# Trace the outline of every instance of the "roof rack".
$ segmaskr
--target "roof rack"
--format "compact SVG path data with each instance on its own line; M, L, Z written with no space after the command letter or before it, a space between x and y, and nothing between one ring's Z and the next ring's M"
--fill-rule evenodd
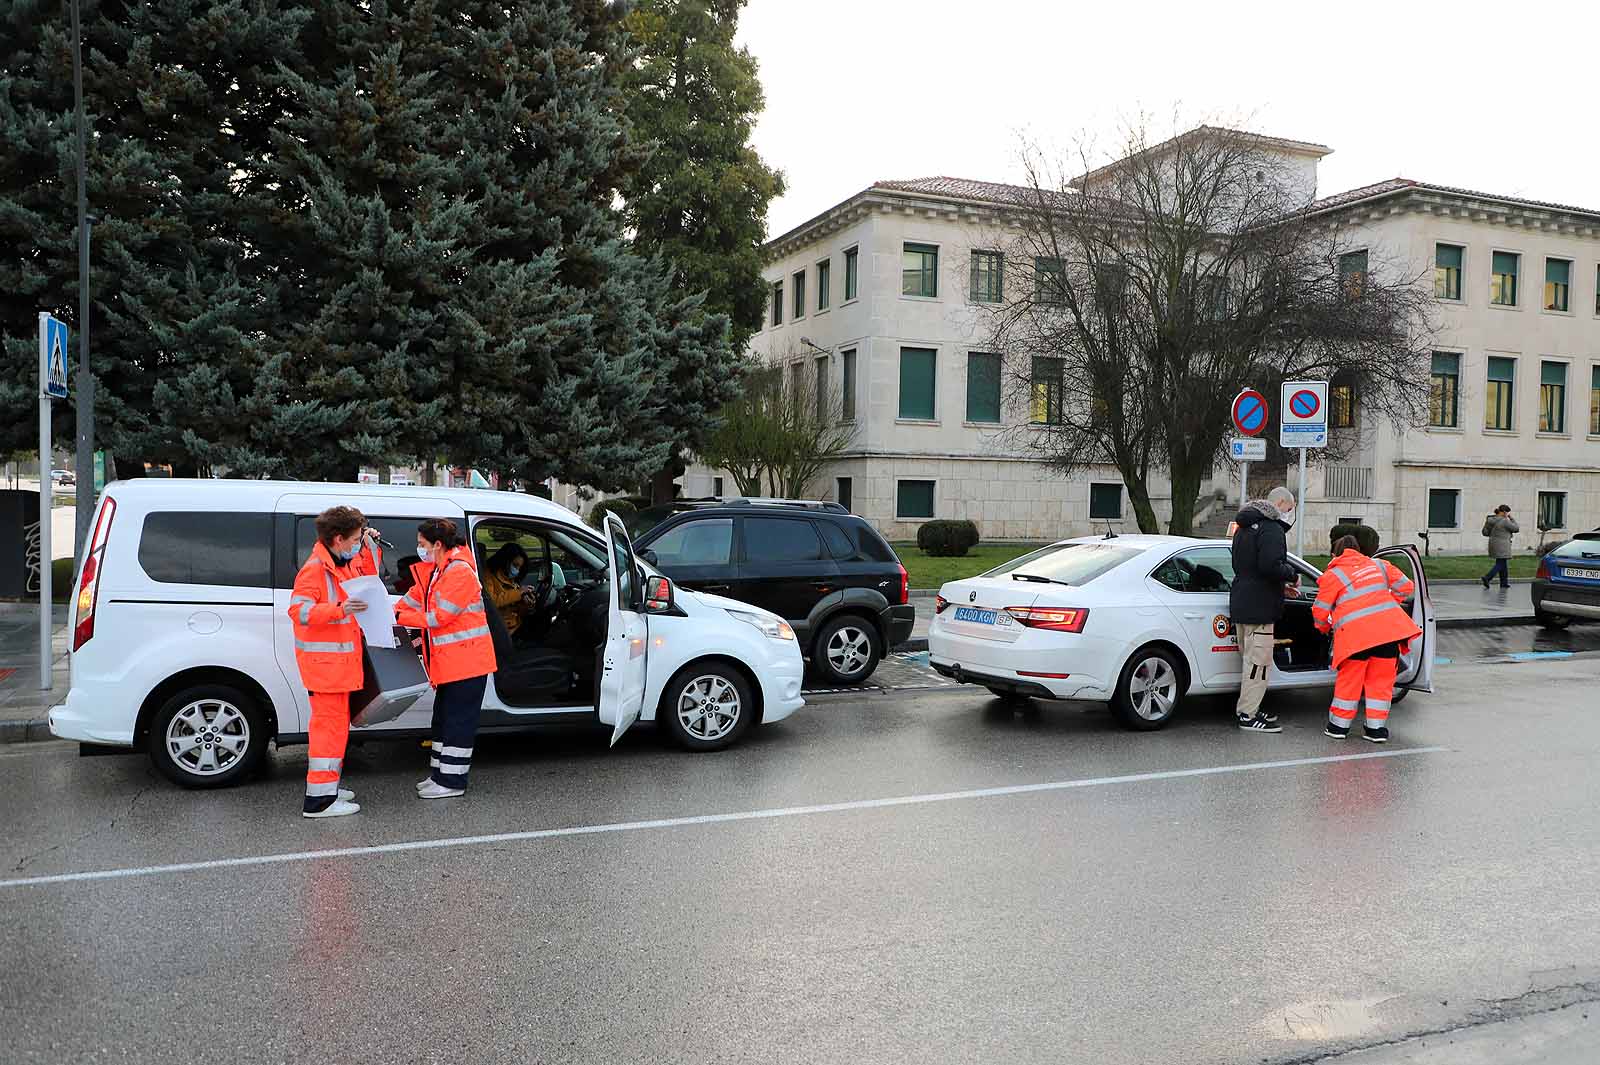
M742 497L726 501L727 506L776 506L806 509L824 510L843 513L848 513L848 509L838 502L832 501L786 499L770 497Z

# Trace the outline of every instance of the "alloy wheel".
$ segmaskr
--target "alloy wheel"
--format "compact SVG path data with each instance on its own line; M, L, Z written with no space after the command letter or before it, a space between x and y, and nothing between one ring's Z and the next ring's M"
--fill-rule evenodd
M712 674L695 677L681 690L677 707L678 720L686 733L696 740L713 741L722 739L731 733L740 721L742 704L737 688L725 678Z
M166 730L165 739L168 757L185 772L200 777L216 776L234 767L249 749L251 737L249 721L238 707L224 700L208 698L191 702L173 715Z
M861 628L847 624L837 629L828 641L825 652L829 665L837 676L851 677L861 672L871 660L871 637Z
M1176 672L1164 658L1150 657L1141 661L1130 675L1128 688L1131 703L1136 715L1150 721L1161 721L1169 715L1176 701L1178 681Z

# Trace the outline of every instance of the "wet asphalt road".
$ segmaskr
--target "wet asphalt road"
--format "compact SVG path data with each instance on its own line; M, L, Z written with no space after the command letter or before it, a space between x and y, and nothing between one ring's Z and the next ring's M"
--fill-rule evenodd
M1351 1048L1419 1037L1350 1061L1447 1061L1395 1054L1494 1034L1507 1017L1566 1039L1595 1037L1586 1004L1600 999L1600 795L1594 658L1441 668L1439 695L1404 701L1389 748L1321 736L1322 698L1278 699L1287 730L1279 737L1239 734L1225 702L1203 701L1165 732L1124 733L1101 707L1054 703L1014 715L974 688L828 696L722 755L685 756L641 731L610 752L587 730L485 741L468 799L424 804L410 793L424 760L414 745L370 743L353 756L347 778L366 808L357 818L317 823L297 817L304 748L274 753L266 777L225 793L179 792L134 757L80 758L65 744L0 748L0 879L323 850L323 857L64 883L0 886L0 1023L7 1062L973 1062L1216 1063L1317 1060ZM580 833L340 855L343 849L559 828ZM1262 763L1381 753L1386 757L1257 768ZM755 811L761 818L651 824L662 820ZM1062 782L1082 785L994 795L982 790Z

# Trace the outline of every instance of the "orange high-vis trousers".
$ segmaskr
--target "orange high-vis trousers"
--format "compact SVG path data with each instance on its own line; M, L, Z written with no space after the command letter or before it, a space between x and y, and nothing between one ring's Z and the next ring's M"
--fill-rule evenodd
M1350 728L1364 697L1366 726L1370 728L1386 728L1392 701L1399 659L1373 657L1368 659L1349 658L1339 666L1329 718L1333 725Z
M310 692L311 715L308 733L309 748L305 808L308 813L324 809L336 800L350 728L350 692L325 693Z

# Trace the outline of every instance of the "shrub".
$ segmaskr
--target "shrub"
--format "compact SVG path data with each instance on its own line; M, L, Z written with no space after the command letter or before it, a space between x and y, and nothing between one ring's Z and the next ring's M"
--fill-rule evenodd
M600 501L594 504L587 518L588 523L597 530L602 529L604 518L607 513L615 513L625 526L638 510L636 506L626 498L614 498Z
M1370 555L1377 551L1380 545L1379 535L1374 528L1361 524L1337 524L1330 530L1330 552L1333 543L1346 535L1355 536L1363 553Z
M965 556L971 548L979 542L979 533L975 523L969 520L935 520L923 524L918 530L917 545L926 555L938 557L956 557Z

